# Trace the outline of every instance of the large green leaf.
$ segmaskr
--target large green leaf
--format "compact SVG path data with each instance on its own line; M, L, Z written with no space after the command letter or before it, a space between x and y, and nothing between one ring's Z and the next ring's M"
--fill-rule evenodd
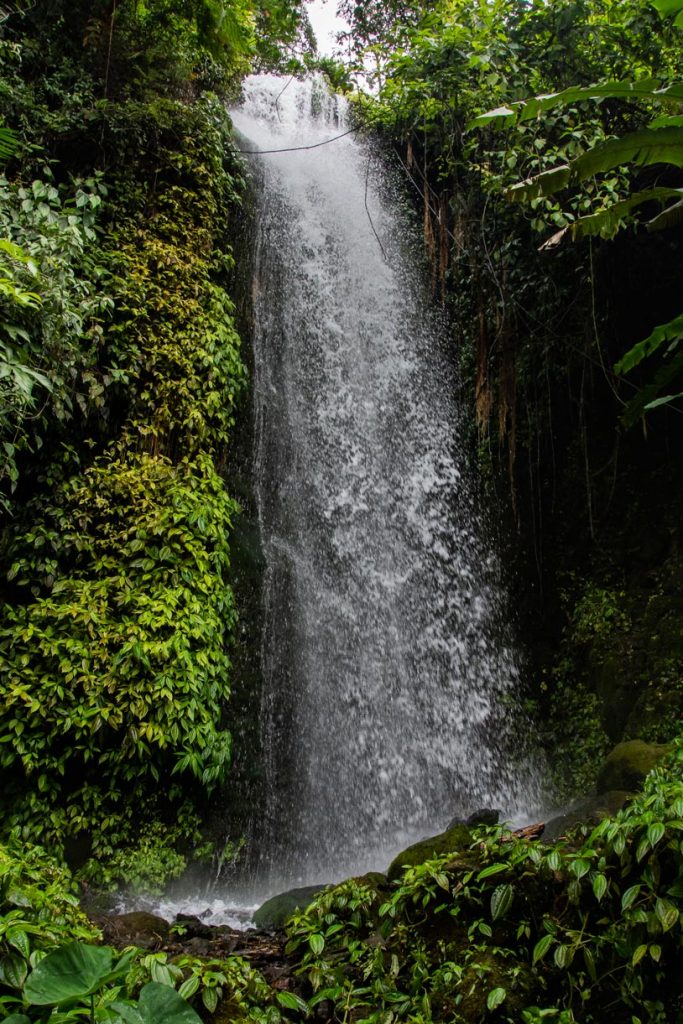
M141 990L137 1009L143 1024L202 1024L201 1020L192 1008L174 989L156 982L150 982Z
M657 129L643 129L596 145L570 163L572 181L579 181L628 163L643 165L666 163L683 168L683 128L672 127Z
M506 190L505 194L508 199L526 202L538 197L550 195L566 187L570 183L571 175L571 165L561 165L517 184Z
M661 88L658 80L651 78L638 80L608 81L587 86L574 86L559 92L539 95L526 101L515 104L511 107L505 106L488 111L475 118L468 124L468 128L483 127L492 124L503 126L531 120L539 115L559 106L587 101L597 101L605 99L616 99L662 101L683 105L683 83L679 82Z
M116 1024L143 1024L143 1021L136 1007L127 1003L116 1000L109 1004L109 1010L118 1016L118 1020Z
M632 426L641 419L645 412L655 409L660 405L668 404L679 396L670 392L672 383L680 379L683 374L683 352L679 352L671 358L664 361L650 383L641 388L626 406L622 415L622 420L626 426Z
M652 5L656 8L662 17L675 17L674 24L678 27L683 27L683 0L651 0Z
M657 231L673 227L679 227L683 222L683 198L680 201L667 208L647 222L647 227L648 231Z
M0 126L0 160L4 161L9 159L14 153L18 146L18 140L12 131L4 126Z
M549 248L559 240L559 236L569 232L574 241L584 237L593 237L612 238L623 225L623 219L648 202L664 202L672 198L680 200L647 222L648 230L657 230L666 226L672 226L677 219L676 210L680 207L683 211L683 190L665 187L655 187L631 194L628 198L615 203L609 207L579 219L548 240L541 248ZM671 221L666 220L671 216Z
M113 951L107 947L92 946L77 942L71 942L49 954L36 966L27 979L23 990L25 999L32 1005L59 1005L70 1002L91 994L100 986L110 973L112 968Z
M648 337L628 350L614 368L616 374L626 374L666 343L677 344L683 337L683 313L670 321L655 328Z
M599 143L567 165L562 165L525 180L507 190L506 195L509 199L526 202L538 197L551 195L563 188L590 178L595 175L629 163L645 165L667 163L683 168L683 127L667 127L658 129L645 129Z
M519 121L527 121L555 107L583 101L607 99L656 100L666 99L671 102L683 104L683 82L661 89L657 80L650 78L640 80L610 81L583 87L577 86L556 93L537 96L522 104L517 115Z

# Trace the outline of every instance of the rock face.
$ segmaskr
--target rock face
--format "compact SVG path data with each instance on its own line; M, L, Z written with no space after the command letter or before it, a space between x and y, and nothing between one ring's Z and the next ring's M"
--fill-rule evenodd
M260 929L269 930L281 929L295 911L306 907L312 900L316 894L323 890L326 886L322 883L321 885L296 888L277 895L266 901L255 913L253 917L254 924Z
M640 788L645 777L669 749L666 745L649 744L641 740L630 740L616 745L608 755L598 775L597 786L599 792L635 790Z
M458 824L435 836L426 838L412 845L397 855L390 865L386 876L390 882L400 878L405 867L418 865L432 858L453 852L457 852L469 846L471 838L469 828L462 824Z
M567 835L570 830L581 824L597 825L600 821L617 813L632 798L633 794L627 791L618 790L588 797L573 803L560 814L547 822L543 834L543 842L552 843Z
M167 921L153 914L142 911L136 911L117 915L94 915L90 918L101 928L105 941L113 945L121 946L134 945L143 949L155 950L161 948L169 937L170 926Z
M494 826L500 821L501 810L490 808L480 808L472 813L465 819L457 816L453 818L447 826L446 831L450 830L459 825L466 825L472 828L479 826Z

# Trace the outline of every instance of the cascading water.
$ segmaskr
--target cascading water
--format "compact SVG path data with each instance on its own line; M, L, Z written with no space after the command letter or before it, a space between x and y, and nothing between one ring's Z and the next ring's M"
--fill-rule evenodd
M254 292L256 491L265 558L262 713L267 802L253 840L259 846L261 890L334 879L385 866L392 855L414 838L440 830L453 815L486 805L503 808L507 817L532 810L540 798L533 771L513 758L514 714L511 709L520 669L504 618L497 566L473 502L461 448L456 382L442 327L429 308L415 255L405 243L412 232L397 202L387 196L369 151L350 134L326 145L302 150L344 132L344 107L316 79L301 82L260 75L246 81L243 105L233 116L246 150L294 150L256 156L258 238Z

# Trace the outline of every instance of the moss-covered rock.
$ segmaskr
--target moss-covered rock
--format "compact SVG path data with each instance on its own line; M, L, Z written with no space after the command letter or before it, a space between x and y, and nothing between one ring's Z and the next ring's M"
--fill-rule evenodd
M405 867L418 865L434 857L442 856L452 852L455 853L468 847L471 840L470 830L464 825L457 825L439 834L423 839L407 848L398 854L391 863L387 872L387 877L390 882L399 879L402 875Z
M291 916L297 911L305 908L319 892L326 888L325 884L295 888L274 896L265 902L253 915L253 921L257 928L268 930L277 930L282 929Z
M547 822L542 837L544 843L552 843L565 836L573 829L582 824L597 825L600 821L617 813L634 795L628 791L615 790L588 797L582 800L574 802L561 813Z
M143 949L155 950L161 948L169 936L170 924L164 919L156 915L142 911L134 911L118 915L93 915L92 920L101 929L105 942L114 945L118 948L124 946L136 946Z
M597 789L602 792L632 790L639 789L646 776L669 749L666 745L649 744L641 740L630 740L616 745L608 755L598 774Z

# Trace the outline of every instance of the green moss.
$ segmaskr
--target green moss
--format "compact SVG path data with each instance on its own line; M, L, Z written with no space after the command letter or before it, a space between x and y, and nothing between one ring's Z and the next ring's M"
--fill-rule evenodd
M276 930L281 929L297 910L303 910L325 887L321 885L296 888L274 896L265 902L253 915L253 921L257 928L269 930Z
M396 856L388 868L387 877L390 882L397 880L401 877L405 868L419 865L430 859L450 853L455 853L469 847L471 836L469 829L464 825L458 825L435 836L426 838L410 846Z
M647 775L666 754L670 748L662 745L648 744L641 740L633 740L619 743L608 755L598 774L598 789L602 792L613 790L631 790L640 788Z

